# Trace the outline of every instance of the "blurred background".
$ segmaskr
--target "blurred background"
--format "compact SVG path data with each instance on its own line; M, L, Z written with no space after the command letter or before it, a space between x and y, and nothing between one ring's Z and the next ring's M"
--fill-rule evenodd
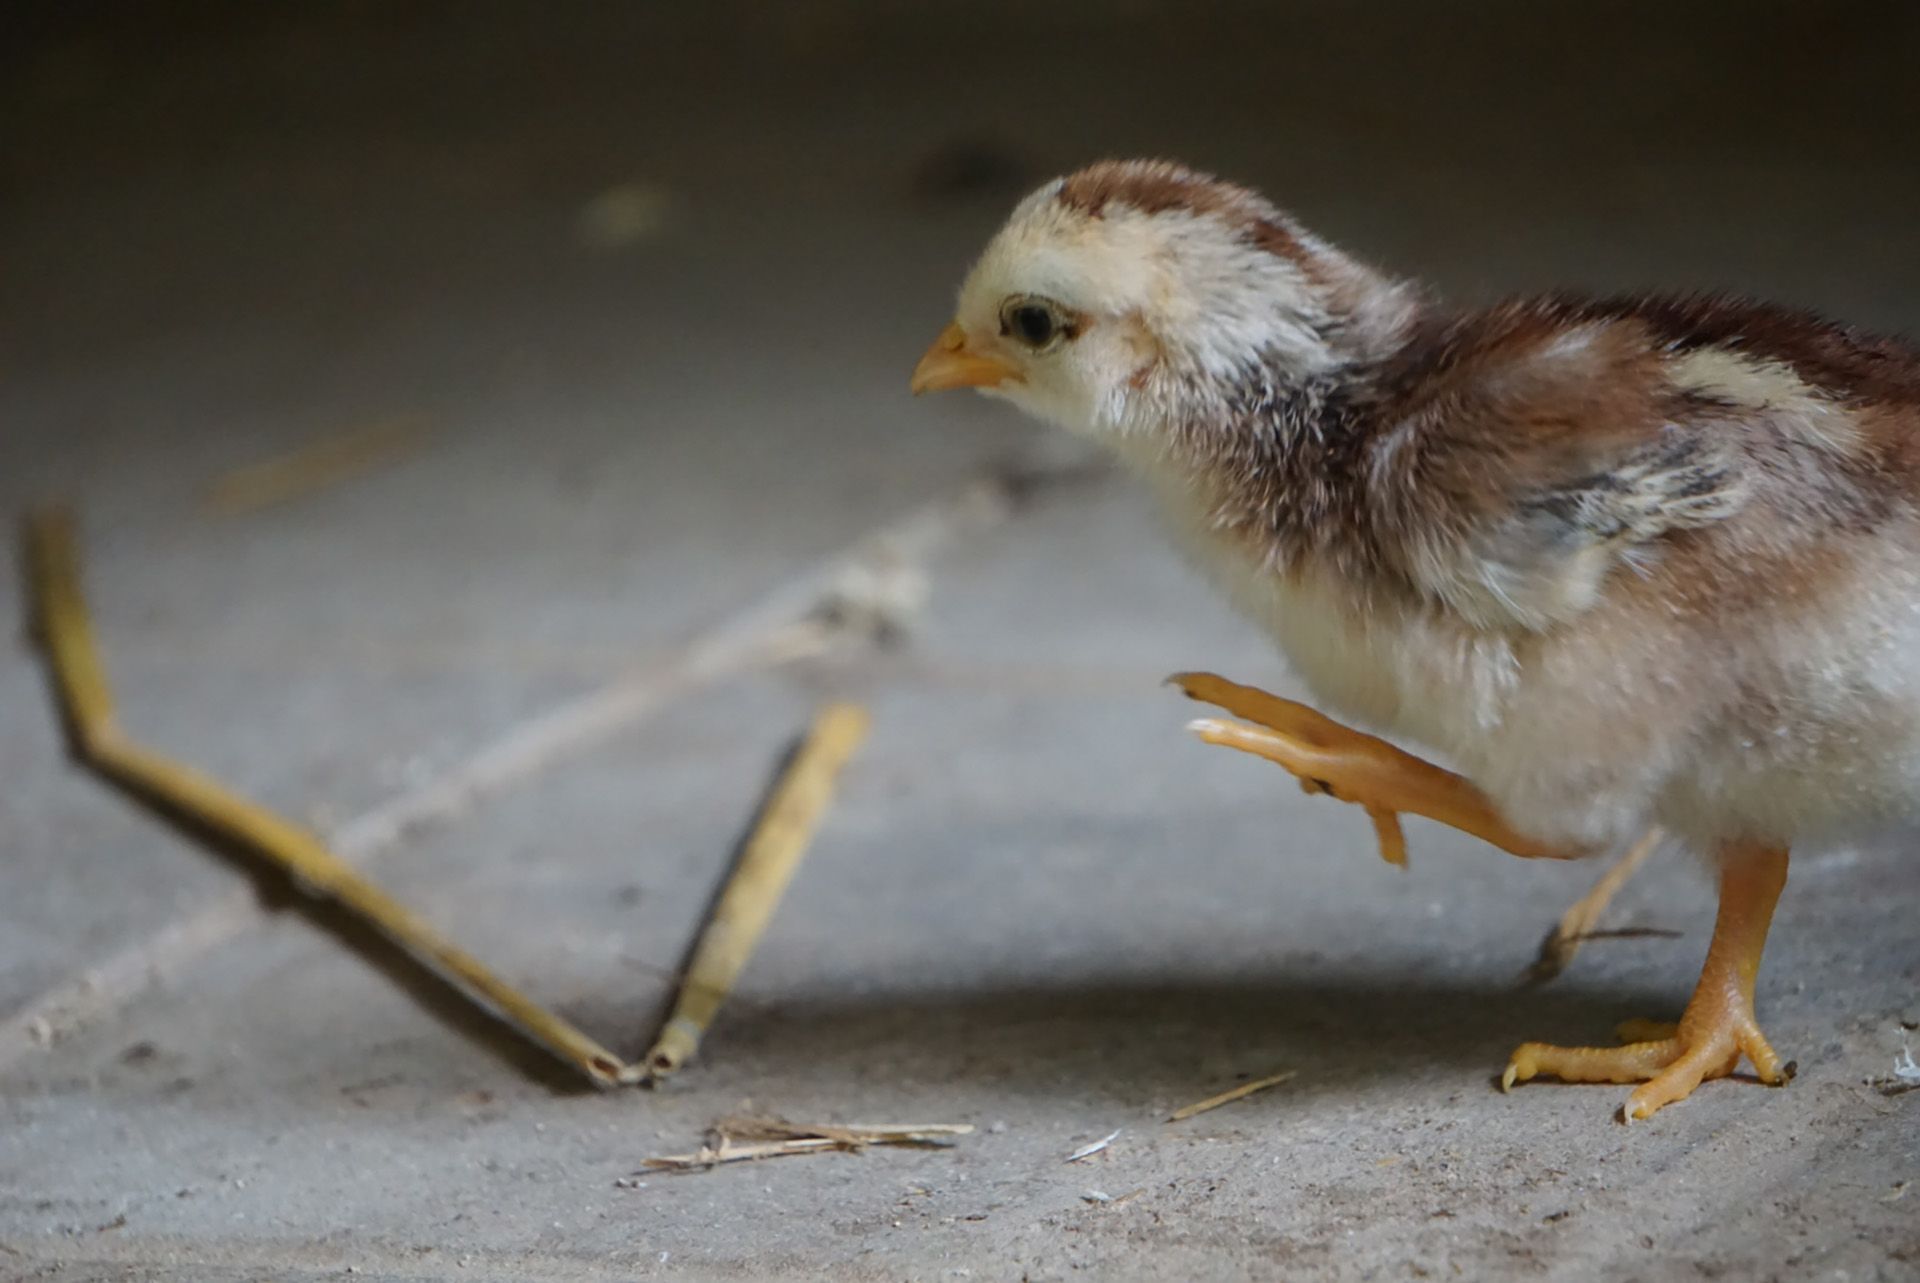
M814 582L818 566L986 477L1052 477L886 570L903 641L687 686L610 741L380 854L379 876L473 950L631 1054L774 755L824 692L867 698L877 730L696 1080L643 1100L560 1095L301 918L234 906L235 872L66 763L11 578L1 590L0 893L0 1246L72 1277L165 1259L186 1278L455 1271L459 1251L490 1253L499 1278L701 1267L799 1273L858 1258L872 1277L931 1277L954 1261L1193 1278L1292 1270L1358 1277L1447 1263L1475 1278L1617 1261L1656 1230L1733 1277L1787 1259L1868 1273L1920 1244L1883 1194L1913 1168L1912 1135L1848 1095L1898 1051L1920 968L1901 905L1915 862L1851 851L1797 869L1769 959L1772 1036L1804 1057L1793 1094L1710 1091L1621 1150L1599 1091L1483 1090L1516 1037L1595 1038L1615 1019L1678 1008L1696 968L1712 901L1686 862L1668 859L1628 889L1620 921L1675 932L1598 946L1547 996L1517 994L1511 979L1591 870L1529 867L1421 827L1409 876L1377 865L1363 822L1184 741L1162 674L1203 666L1286 689L1277 659L1164 551L1141 497L984 401L908 398L905 380L984 239L1027 188L1098 156L1164 154L1257 186L1344 248L1466 301L1537 288L1730 287L1911 335L1920 329L1920 11L1906 0L1153 2L284 3L13 0L0 9L0 512L63 496L81 507L93 601L128 721L143 736L339 839L534 723ZM644 1151L688 1148L705 1121L747 1096L786 1111L977 1121L981 1139L955 1156L771 1166L748 1181L614 1189ZM1297 1094L1198 1133L1155 1133L1162 1107L1292 1064ZM1138 1137L1094 1174L1057 1159L1118 1125ZM1159 1191L1110 1214L1084 1192Z
M1880 327L1909 326L1920 270L1913 64L1920 14L1902 2L1534 5L1514 2L1026 3L973 0L960 9L865 0L669 5L103 3L18 0L0 18L0 191L9 444L55 432L61 448L9 451L5 484L69 483L88 442L147 440L213 453L299 431L330 399L460 397L534 413L557 451L595 415L612 463L625 469L677 433L712 432L726 405L703 400L698 427L684 398L777 392L799 421L756 425L769 436L805 431L825 393L912 415L911 449L938 450L926 421L965 413L905 408L896 386L976 247L1017 194L1047 176L1102 155L1169 154L1257 185L1336 242L1467 298L1538 286L1713 286L1762 291ZM158 378L225 400L199 411L151 396ZM860 449L837 460L851 481L886 481L885 462Z

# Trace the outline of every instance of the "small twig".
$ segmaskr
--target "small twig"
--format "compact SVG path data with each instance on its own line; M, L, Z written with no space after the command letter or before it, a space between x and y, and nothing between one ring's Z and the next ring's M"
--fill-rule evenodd
M1284 1083L1296 1077L1298 1070L1288 1070L1264 1078L1249 1082L1176 1110L1168 1117L1167 1122L1178 1122L1234 1102L1256 1093Z
M279 457L233 469L208 485L203 503L214 515L235 516L296 499L323 488L359 477L417 452L431 431L431 420L423 414L408 414L384 419L319 438Z
M499 1013L536 1042L604 1088L618 1084L624 1065L611 1052L503 981L359 873L308 830L235 793L208 776L124 737L82 594L73 519L65 509L39 512L28 523L29 564L36 616L76 755L102 776L193 821L274 865L310 894L332 900L475 999Z
M705 1145L692 1154L668 1155L642 1160L646 1170L699 1170L727 1163L834 1150L857 1153L872 1145L911 1146L945 1146L952 1137L971 1133L975 1129L968 1124L826 1125L802 1125L775 1118L727 1117L716 1122Z
M970 1124L796 1124L784 1119L768 1117L729 1116L718 1121L712 1130L731 1140L751 1140L827 1139L850 1145L935 1143L942 1138L970 1134L976 1129Z
M1116 1129L1108 1135L1073 1152L1064 1161L1068 1163L1078 1163L1105 1150L1120 1136L1123 1129Z
M1525 974L1528 984L1541 984L1559 975L1572 961L1584 941L1601 936L1595 929L1602 914L1638 868L1657 850L1664 836L1659 828L1651 828L1620 858L1605 873L1594 886L1569 907L1555 926L1542 941L1537 958Z
M696 944L674 1004L644 1061L625 1070L626 1080L656 1082L672 1074L692 1056L753 951L792 877L831 798L838 774L867 733L871 719L863 707L833 703L820 712L806 738L775 785Z
M779 1141L753 1142L737 1145L724 1138L717 1146L704 1146L695 1153L652 1157L643 1160L643 1167L648 1170L669 1171L698 1170L729 1163L832 1150L846 1151L855 1148L839 1141L823 1138L803 1138Z

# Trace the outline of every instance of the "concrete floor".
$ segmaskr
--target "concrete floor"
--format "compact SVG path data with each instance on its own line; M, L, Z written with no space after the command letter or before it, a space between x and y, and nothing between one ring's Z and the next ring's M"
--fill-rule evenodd
M626 1054L640 1051L691 929L781 748L827 693L869 700L876 730L702 1060L660 1092L584 1093L389 954L131 806L63 758L36 656L16 639L0 668L0 1278L102 1279L1152 1278L1911 1278L1920 1273L1920 1096L1876 1092L1920 1017L1919 864L1894 844L1800 859L1762 979L1762 1019L1801 1072L1786 1092L1720 1083L1631 1132L1610 1121L1621 1089L1538 1086L1502 1098L1490 1080L1518 1038L1598 1039L1621 1017L1677 1011L1703 952L1712 898L1698 870L1670 854L1629 887L1611 921L1679 933L1596 942L1548 989L1516 985L1540 932L1595 871L1518 863L1453 834L1411 825L1412 869L1382 866L1359 815L1301 795L1269 767L1188 742L1165 672L1202 665L1286 689L1277 660L1164 551L1139 495L1117 477L1066 471L893 570L929 590L906 642L696 679L679 662L809 596L820 563L1049 445L1001 409L964 400L912 403L903 383L969 256L1024 184L1100 152L1171 152L1260 183L1332 238L1467 297L1539 285L1720 284L1789 297L1880 327L1920 331L1912 7L1747 5L1742 19L1632 5L1531 30L1518 6L1366 5L1028 8L979 0L955 27L874 4L713 5L698 16L543 16L506 4L343 7L302 20L277 7L190 5L86 28L50 5L14 6L0 51L0 510L63 493L84 504L91 597L131 728L357 849L382 881L498 968ZM973 1122L952 1149L791 1158L682 1176L631 1175L743 1103L803 1120ZM427 449L372 476L247 516L209 513L209 479L331 431L414 410L437 424ZM640 681L646 714L396 841L375 832L491 747ZM624 185L652 224L612 247L583 211ZM1286 1067L1294 1082L1179 1125L1168 1109ZM22 638L18 591L0 588L0 638ZM1104 1154L1069 1166L1066 1154L1119 1128Z

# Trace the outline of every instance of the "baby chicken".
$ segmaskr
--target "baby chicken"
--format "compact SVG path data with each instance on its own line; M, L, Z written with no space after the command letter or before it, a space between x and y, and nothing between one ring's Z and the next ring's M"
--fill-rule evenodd
M1273 758L1314 790L1366 807L1392 854L1401 811L1437 818L1522 856L1573 856L1612 848L1657 823L1714 862L1720 909L1701 979L1679 1022L1619 1048L1518 1047L1503 1078L1637 1083L1623 1117L1644 1118L1747 1059L1767 1084L1788 1077L1752 1014L1756 971L1793 845L1920 818L1920 350L1774 306L1719 297L1527 298L1479 310L1454 309L1343 254L1253 192L1167 162L1105 162L1049 183L1022 201L964 281L955 319L918 363L914 392L971 386L1108 447L1156 492L1182 545L1275 640L1318 699L1342 714L1445 751L1462 770L1450 773L1301 705L1200 673L1177 678L1189 694L1254 722L1198 721L1201 737Z

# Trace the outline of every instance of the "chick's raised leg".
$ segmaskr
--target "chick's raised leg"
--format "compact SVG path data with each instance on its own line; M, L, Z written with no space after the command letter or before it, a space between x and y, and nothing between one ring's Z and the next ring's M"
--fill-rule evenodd
M1752 1004L1757 973L1771 918L1786 878L1789 855L1785 849L1738 845L1723 848L1720 861L1720 902L1715 929L1701 977L1678 1025L1664 1036L1611 1048L1563 1047L1528 1042L1514 1051L1502 1080L1503 1089L1543 1074L1578 1082L1642 1082L1623 1107L1624 1120L1644 1119L1664 1106L1686 1098L1704 1079L1729 1076L1745 1055L1763 1083L1779 1085L1791 1076L1755 1022ZM1645 1022L1632 1022L1633 1032L1653 1032Z
M1253 726L1211 718L1197 720L1189 727L1205 742L1230 747L1275 761L1300 779L1303 789L1362 806L1374 821L1384 857L1391 863L1405 864L1405 852L1397 817L1402 813L1416 814L1445 823L1519 856L1530 858L1570 858L1584 853L1552 847L1513 829L1481 790L1461 776L1408 753L1382 739L1347 727L1305 705L1207 673L1180 673L1169 679L1190 697L1222 708L1259 725Z

